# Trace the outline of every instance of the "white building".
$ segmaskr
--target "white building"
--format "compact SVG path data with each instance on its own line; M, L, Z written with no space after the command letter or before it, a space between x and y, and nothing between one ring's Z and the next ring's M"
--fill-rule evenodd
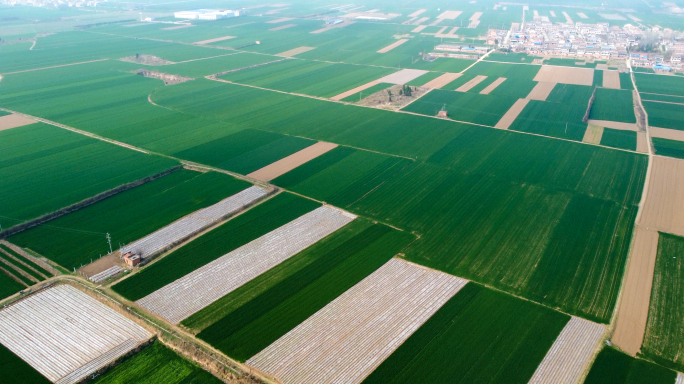
M175 18L186 19L216 20L225 18L234 17L240 16L241 12L240 10L222 10L200 9L198 10L185 11L175 12L174 14Z

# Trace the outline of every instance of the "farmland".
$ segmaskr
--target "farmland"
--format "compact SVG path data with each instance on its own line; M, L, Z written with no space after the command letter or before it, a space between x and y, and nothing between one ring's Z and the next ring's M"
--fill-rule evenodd
M604 120L631 123L636 123L636 119L634 115L634 110L631 91L603 88L597 88L594 101L591 108L589 119L598 120Z
M135 355L91 382L99 384L120 384L127 383L156 384L218 384L223 383L195 364L181 357L159 342L154 342Z
M659 94L663 95L684 96L684 78L669 76L655 76L647 74L635 73L634 76L637 87L640 92Z
M655 152L660 155L674 157L684 159L684 143L678 141L666 139L658 138L652 138L652 141L655 148Z
M602 137L599 145L603 145L611 147L625 149L635 151L637 146L637 132L632 131L609 129L611 128L604 128Z
M514 383L527 383L570 317L531 303L511 298L471 282L450 300L371 374L363 383L430 383L452 381L467 382Z
M584 383L585 384L638 384L642 383L663 384L674 384L676 376L675 372L657 365L651 362L634 358L615 349L610 347L604 347L597 357Z
M8 187L0 189L0 210L3 214L4 228L41 216L124 184L160 173L178 165L175 161L136 152L44 124L38 123L18 128L0 131L0 176Z
M347 227L325 239L276 267L184 321L182 325L202 331L197 336L230 356L243 361L262 350L382 265L413 239L411 235L393 230L387 226L365 222L354 222Z
M15 383L18 380L23 383L30 384L47 384L51 383L50 381L35 370L28 364L1 344L0 345L0 368L2 368L3 372L12 372L12 375L4 375L0 376L0 383L5 384Z
M11 237L9 241L32 250L54 261L70 270L108 253L109 247L105 236L109 232L115 251L121 245L135 241L186 215L215 203L248 187L248 183L226 175L212 172L204 173L187 170L181 170L126 191L40 226L35 227Z
M257 206L203 235L147 267L141 271L113 286L114 291L130 300L135 301L184 276L202 266L279 227L316 208L320 204L289 194L283 193Z
M17 281L14 277L9 276L9 272L0 271L0 299L3 299L12 295L18 292L26 287L26 286ZM3 269L7 270L4 266Z
M673 104L651 101L644 101L642 102L649 118L649 125L656 127L683 130L682 122L684 122L684 105L678 104Z
M681 324L684 319L684 311L680 304L684 298L684 262L681 256L684 251L684 238L662 232L659 237L657 257L646 332L641 350L643 355L665 366L682 371L684 366L684 359L682 355L684 351L683 337Z

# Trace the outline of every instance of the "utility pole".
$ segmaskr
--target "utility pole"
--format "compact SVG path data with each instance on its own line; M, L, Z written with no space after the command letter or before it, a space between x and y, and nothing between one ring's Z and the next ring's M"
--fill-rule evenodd
M109 245L110 253L110 254L112 253L111 238L110 234L108 233L107 232L106 237Z

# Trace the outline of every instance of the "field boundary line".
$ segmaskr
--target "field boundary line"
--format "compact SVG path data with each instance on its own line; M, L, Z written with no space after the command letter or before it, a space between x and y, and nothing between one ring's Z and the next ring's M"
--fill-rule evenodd
M684 106L684 102L680 103L664 101L653 100L649 100L645 99L647 100L641 100L647 102L663 103L667 104L680 105Z
M490 50L485 54L482 56L472 64L463 70L459 72L457 72L462 74L464 73L468 70L474 66L478 63L485 60L484 59L491 53L495 51L493 50L494 49Z
M21 73L49 69L70 66L84 64L96 62L106 61L110 59L108 58L103 58L105 59L100 59L82 62L73 63L53 66L39 68L33 69L24 70L12 72L2 73L2 75L8 75Z

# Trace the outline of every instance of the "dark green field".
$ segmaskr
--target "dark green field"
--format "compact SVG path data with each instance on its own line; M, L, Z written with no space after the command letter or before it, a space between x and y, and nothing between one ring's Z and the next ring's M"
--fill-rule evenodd
M201 236L130 277L113 286L113 290L132 301L137 300L174 281L179 278L245 244L277 228L318 207L318 203L287 193L283 193L255 207L220 226Z
M0 271L0 300L8 297L26 288L26 286L18 282L13 278L7 275L4 271ZM11 273L9 267L3 266L1 267Z
M678 104L673 104L651 101L642 101L643 105L648 115L648 122L650 126L680 130L684 130L684 105Z
M684 159L684 143L680 141L658 138L652 138L652 141L655 148L655 153L659 155L674 157Z
M636 359L613 348L607 347L601 350L583 384L674 384L676 376L675 372L644 360Z
M629 123L636 123L636 119L634 115L634 109L632 97L632 91L603 88L597 88L594 101L590 112L589 119L615 121Z
M634 75L637 87L639 92L645 92L665 95L684 96L684 78L673 76L661 76L648 74L636 73Z
M644 356L670 368L680 371L684 370L684 329L682 325L684 318L684 308L681 304L684 300L684 247L684 238L666 233L659 233L658 249L647 326L641 351Z
M354 94L345 98L341 99L341 101L348 102L357 102L364 98L369 96L375 93L386 89L392 86L392 84L385 83L381 83L375 85L360 92Z
M10 248L0 243L0 250L10 254L10 255L24 263L29 265L33 269L42 274L48 277L52 276L52 274L36 263L21 255L21 254L14 251Z
M312 315L381 266L416 237L380 224L372 224L363 220L357 220L343 230L339 231L247 284L182 322L187 327L203 329L197 336L235 359L244 361L269 345Z
M9 240L17 245L28 248L71 270L109 253L109 247L106 237L107 232L111 235L113 249L117 250L119 244L127 244L137 240L197 210L216 203L250 186L250 184L227 175L213 172L203 173L187 170L181 170L126 191L72 213L12 236Z
M527 383L562 329L570 318L541 306L516 299L470 282L409 338L365 380L363 384L378 383L504 383L508 384Z
M0 345L0 372L5 373L0 376L0 384L14 384L18 383L27 384L48 384L52 382L47 379L16 355L1 344ZM2 279L2 274L0 271L0 279ZM0 287L2 287L2 283L0 281ZM1 292L0 297L2 297Z
M156 341L122 363L91 382L98 384L125 384L130 383L153 384L221 384L222 381L205 371L196 364L180 356L160 343Z
M625 149L635 151L637 144L637 133L633 131L619 130L607 128L604 128L600 143L600 145L603 145L616 148Z

